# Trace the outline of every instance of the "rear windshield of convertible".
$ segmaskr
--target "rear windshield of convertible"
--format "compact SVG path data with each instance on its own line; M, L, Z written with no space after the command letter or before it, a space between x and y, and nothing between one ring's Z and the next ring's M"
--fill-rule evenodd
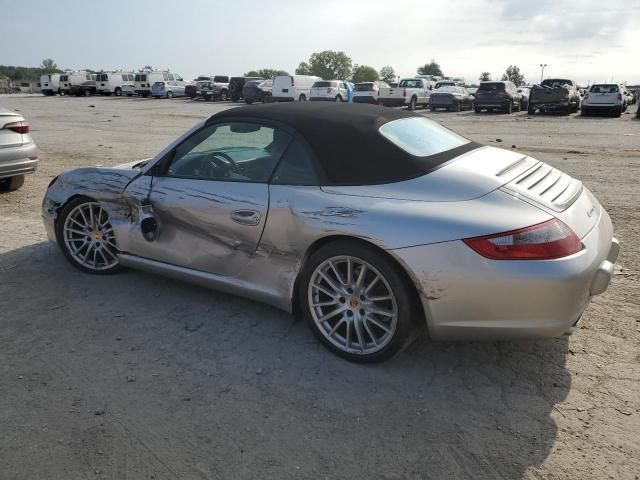
M384 137L403 150L411 155L418 157L425 157L439 154L470 143L469 140L449 130L437 123L427 119L414 117L396 120L387 123L380 127L379 131Z

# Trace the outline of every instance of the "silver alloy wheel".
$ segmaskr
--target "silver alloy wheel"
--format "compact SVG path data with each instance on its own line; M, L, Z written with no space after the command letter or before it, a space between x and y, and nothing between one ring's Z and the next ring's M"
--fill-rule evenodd
M392 339L396 330L398 315L397 303L393 292L384 276L368 262L352 256L336 256L323 261L313 272L308 288L308 299L310 312L317 327L324 337L336 347L345 352L363 355L375 353L383 349Z
M113 232L113 228L109 222L107 213L98 202L87 202L76 206L67 216L64 222L63 229L64 244L71 256L83 267L93 270L105 270L116 266L119 262L116 254L117 249Z

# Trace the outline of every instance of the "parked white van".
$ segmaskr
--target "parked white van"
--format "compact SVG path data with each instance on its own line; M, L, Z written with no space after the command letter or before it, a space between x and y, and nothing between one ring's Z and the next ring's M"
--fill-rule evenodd
M133 90L134 84L134 76L133 72L125 72L118 71L114 72L102 72L97 74L96 79L96 90L98 94L110 96L109 95L113 94L116 96L120 96L124 93ZM125 85L131 85L132 89L126 88L125 90Z
M70 94L70 91L69 72L65 72L64 74L60 74L59 85L59 91L60 95Z
M322 80L320 77L303 75L294 75L292 76L276 76L273 81L272 100L274 102L285 101L305 101L311 99L310 90L314 83Z
M43 95L48 96L54 95L59 93L60 87L60 74L46 74L41 76L40 81L41 87L41 91Z
M151 88L154 83L159 82L180 82L186 84L180 75L169 71L140 71L135 74L134 83L134 90L137 95L145 97L149 96L151 93Z

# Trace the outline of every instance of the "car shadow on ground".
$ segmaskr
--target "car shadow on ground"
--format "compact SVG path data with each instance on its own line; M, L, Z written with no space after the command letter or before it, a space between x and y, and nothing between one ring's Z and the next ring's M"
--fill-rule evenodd
M571 377L565 367L568 337L538 341L435 343L422 336L400 355L382 364L357 366L325 352L302 322L268 306L140 272L128 271L109 276L89 276L72 268L53 244L38 243L0 254L0 310L3 314L0 362L20 374L8 376L0 400L6 431L21 428L23 419L33 415L52 432L56 452L24 452L6 436L0 440L0 450L12 457L7 474L39 473L33 458L65 455L65 474L118 469L118 444L127 446L130 466L154 473L155 478L190 477L206 467L220 478L239 478L256 466L264 478L337 476L343 478L517 478L546 460L556 437L556 425L551 415L570 390ZM32 440L46 450L48 442Z

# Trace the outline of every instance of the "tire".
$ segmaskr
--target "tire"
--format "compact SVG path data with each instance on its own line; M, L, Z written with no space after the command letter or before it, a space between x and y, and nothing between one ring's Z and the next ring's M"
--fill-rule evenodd
M429 107L431 112L435 112L436 111L436 107L435 106L431 106Z
M417 104L417 99L416 97L412 97L410 100L408 107L407 107L409 111L413 111L416 110Z
M25 179L25 175L18 175L20 176L15 176L8 178L0 180L0 190L13 191L17 190L23 186Z
M535 108L529 104L527 109L527 113L530 115L534 115L535 113Z
M220 100L223 101L227 101L228 99L228 94L227 90L222 90L220 94Z
M122 89L120 87L116 87L115 91L114 92L115 96L122 96Z
M84 96L87 97L91 96L92 94L90 90L89 89L85 89L83 92Z
M302 312L312 331L323 345L335 354L352 362L365 363L381 361L392 357L406 345L414 328L414 313L418 311L412 290L407 283L406 275L392 259L371 246L350 240L338 240L322 247L310 256L299 279L297 293ZM350 261L352 277L350 282L347 275L347 265ZM362 281L358 282L363 266L366 267ZM335 272L341 272L339 278Z
M306 101L306 97L303 93L301 96L300 94L299 101L302 102Z
M506 114L511 114L513 111L513 103L514 102L510 101L504 110Z
M474 111L476 114L480 114L481 112L481 108L476 106L474 106Z
M587 109L583 107L582 109L581 107L581 116L588 116L588 109Z
M166 95L167 100L168 99L172 99L174 96L172 91L168 91Z
M87 197L77 197L66 205L63 209L56 224L56 236L59 247L69 262L78 269L86 273L102 275L111 274L123 269L117 258L117 249L113 235L113 228L109 222L108 214L97 202ZM84 229L81 225L92 226L92 230ZM101 231L97 226L98 222L101 226ZM94 267L91 260L92 255ZM84 262L81 257L85 257ZM102 259L98 258L99 254Z
M341 96L339 94L337 97L336 95L335 102L343 102L343 100Z
M253 103L253 101L248 99L245 99L245 103L249 105Z
M58 90L58 95L63 96L65 95L64 91L60 90Z
M461 110L461 104L459 101L455 103L453 107L453 111L458 112L462 111Z
M619 107L615 110L614 115L617 118L621 117L622 113L622 107Z

